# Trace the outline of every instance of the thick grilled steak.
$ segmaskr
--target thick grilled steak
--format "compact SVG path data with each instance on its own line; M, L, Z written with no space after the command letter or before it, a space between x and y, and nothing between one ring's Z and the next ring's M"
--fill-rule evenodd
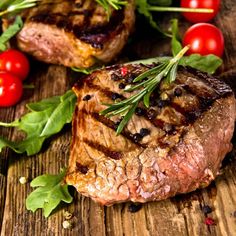
M134 0L128 0L128 5L121 10L112 11L109 21L105 10L93 0L60 0L55 1L49 0L41 0L37 7L30 10L25 13L26 18L24 26L17 38L20 49L32 55L39 60L55 64L60 64L71 67L89 67L99 60L103 62L109 62L119 53L125 44L129 35L133 28L135 15L134 10Z
M221 165L221 161L230 150L232 146L230 142L233 134L235 117L235 99L232 91L225 83L203 73L191 69L179 68L176 81L168 86L162 84L151 99L151 105L150 109L143 109L142 104L137 108L136 113L121 134L117 136L115 130L121 117L113 117L109 119L98 114L106 108L102 103L112 103L116 99L122 99L131 95L123 90L124 86L142 71L146 70L147 66L139 65L127 65L128 73L124 76L120 75L126 71L119 66L107 68L93 73L75 86L74 91L78 97L78 101L73 120L73 137L68 171L66 179L67 183L75 186L80 193L91 198L96 201L107 205L124 201L142 202L165 199L180 193L186 193L208 185L216 176Z

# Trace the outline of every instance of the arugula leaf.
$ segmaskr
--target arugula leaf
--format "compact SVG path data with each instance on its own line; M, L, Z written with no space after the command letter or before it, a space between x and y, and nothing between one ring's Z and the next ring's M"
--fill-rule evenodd
M34 103L28 104L28 108L30 109L30 112L19 119L14 121L10 123L6 123L0 122L0 126L9 127L16 127L20 130L26 133L26 138L19 142L12 142L0 136L0 153L3 147L8 147L18 153L22 153L26 152L28 156L33 155L39 152L42 146L44 141L52 135L58 133L63 127L67 123L71 122L76 102L76 97L72 90L68 90L65 94L61 96L57 96Z
M221 66L223 62L222 59L214 55L210 54L211 55L202 56L199 54L193 54L189 56L183 56L180 60L179 65L186 66L188 66L199 70L210 74L214 74L217 69ZM171 58L172 57L155 57L157 58L152 58L140 60L128 63L125 64L138 64L142 63L142 64L146 65L154 63L161 63L165 62Z
M31 210L31 211L35 212L37 209L42 208L44 212L44 217L48 217L55 208L59 205L61 201L68 203L71 203L73 199L68 190L68 185L64 183L64 178L66 173L66 169L63 169L60 174L56 175L50 175L48 174L39 176L32 181L30 185L32 186L30 187L39 187L35 190L27 197L26 202L26 206L27 210Z
M20 31L23 26L23 22L20 16L17 16L13 24L8 27L2 34L0 37L0 51L5 51L7 49L7 45L6 45L8 41Z
M178 25L178 20L176 19L172 19L171 21L172 25L171 29L172 35L171 44L172 52L173 56L177 55L179 51L183 50L182 49L182 46L180 42L181 38L180 40Z
M192 54L192 55L181 58L179 65L185 66L189 66L191 67L210 74L214 74L218 67L222 65L223 62L222 59L212 54L204 56L202 56L199 54Z

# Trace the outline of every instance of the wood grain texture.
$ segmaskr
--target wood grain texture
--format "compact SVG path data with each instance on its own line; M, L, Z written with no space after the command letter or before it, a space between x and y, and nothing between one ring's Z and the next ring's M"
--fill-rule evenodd
M143 204L141 209L134 214L129 211L130 202L107 207L101 206L73 191L74 199L73 204L60 206L49 219L45 219L40 211L33 213L26 210L25 199L32 190L28 183L24 185L19 184L19 177L24 176L31 180L39 175L47 173L58 173L61 168L67 165L71 136L70 125L48 142L41 153L34 156L18 155L7 149L0 154L0 228L2 236L21 235L64 236L62 235L101 236L205 236L211 235L218 236L236 236L236 153L234 149L226 158L223 164L221 175L207 188L159 202L154 202ZM0 108L0 120L7 122L14 120L26 112L25 103L36 101L54 95L62 94L71 87L77 78L76 74L70 72L70 70L60 66L47 65L34 61L29 81L35 85L35 90L26 90L21 103L15 107L6 109ZM225 77L236 75L236 31L235 27L236 11L236 0L224 0L222 4L221 12L214 22L222 29L225 36L226 48L224 59L225 63L222 71ZM169 47L169 42L155 38L142 37L142 39L134 41L132 45L123 52L124 56L131 53L137 57L145 57L168 53ZM204 223L206 216L201 209L205 204L213 207L213 212L208 215L216 220L216 225L207 227ZM12 139L19 139L22 135L14 129L8 129L0 127L0 135ZM74 215L70 221L73 225L72 229L63 229L62 223L64 219L63 213L66 209ZM186 28L187 24L181 21L181 25Z

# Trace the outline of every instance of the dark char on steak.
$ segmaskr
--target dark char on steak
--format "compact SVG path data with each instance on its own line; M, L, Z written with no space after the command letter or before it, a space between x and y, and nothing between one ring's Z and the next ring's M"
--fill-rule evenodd
M128 4L120 10L111 10L111 14L110 19L102 6L101 6L94 0L41 0L36 7L24 12L23 18L25 22L23 28L17 36L18 47L22 50L32 55L39 60L54 64L61 64L70 67L89 67L98 61L105 63L110 62L121 50L125 44L133 28L135 18L134 7L134 0L127 0Z
M106 118L98 113L106 108L105 103L113 103L112 97L116 94L116 99L123 99L130 96L130 93L124 92L122 84L126 85L131 83L132 79L152 65L131 64L126 66L128 72L125 76L121 76L122 64L96 71L77 83L73 89L77 96L78 100L73 120L73 134L68 172L66 178L67 183L74 186L82 194L90 197L94 200L106 205L127 201L142 202L161 200L178 194L185 193L207 186L217 175L223 159L232 147L231 140L234 128L236 105L233 92L224 82L206 74L189 68L179 67L176 81L169 85L162 83L154 93L151 99L151 107L147 109L141 103L126 127L120 135L116 136L116 129L121 117ZM85 99L89 94L89 99Z

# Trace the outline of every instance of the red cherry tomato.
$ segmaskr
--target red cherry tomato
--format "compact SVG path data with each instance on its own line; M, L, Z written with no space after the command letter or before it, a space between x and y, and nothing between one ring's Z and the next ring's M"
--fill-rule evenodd
M223 55L224 49L224 40L222 32L215 26L211 24L207 23L199 23L190 27L186 32L183 39L183 46L190 45L190 49L187 52L188 55L196 53L203 55L213 54L220 57Z
M15 105L20 99L22 95L23 90L22 81L17 77L9 73L5 72L1 72L0 75L0 107L5 107Z
M201 22L205 22L209 21L215 17L219 10L220 6L220 0L181 0L181 7L190 8L203 8L212 9L215 11L212 13L196 13L184 12L183 15L188 21L195 23Z
M0 54L0 71L5 71L10 73L16 76L22 80L26 79L27 75L28 77L29 69L29 62L26 56L21 52L13 49L10 49Z

